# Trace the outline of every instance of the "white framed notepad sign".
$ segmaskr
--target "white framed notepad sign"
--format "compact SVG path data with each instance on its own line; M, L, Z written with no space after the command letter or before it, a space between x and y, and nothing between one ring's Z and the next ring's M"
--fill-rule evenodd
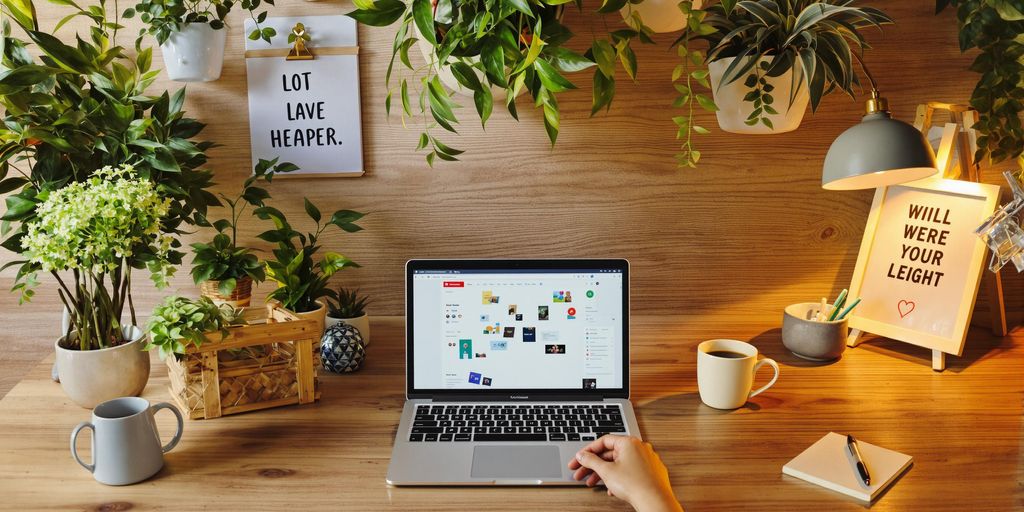
M849 316L849 327L854 330L849 345L856 345L860 332L867 332L927 348L946 354L961 355L983 270L986 247L973 231L994 212L998 200L999 186L937 178L877 189L869 215L850 289L850 297L862 297L862 302Z
M262 26L275 28L277 34L269 44L261 40L245 39L251 150L253 160L279 158L297 165L300 170L279 177L296 176L359 176L363 174L363 162L357 34L356 22L346 15L330 16L282 17L267 18ZM310 60L286 60L286 56L293 47L286 39L298 22L303 24L310 39L305 44L315 57ZM246 21L245 35L253 29L252 19Z

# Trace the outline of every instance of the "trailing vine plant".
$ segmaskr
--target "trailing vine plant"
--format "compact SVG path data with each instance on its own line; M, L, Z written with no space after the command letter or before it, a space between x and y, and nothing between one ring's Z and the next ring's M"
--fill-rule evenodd
M986 156L993 162L1017 158L1024 166L1024 128L1021 123L1024 110L1024 3L1020 0L936 0L936 13L951 6L955 8L959 26L959 44L962 52L975 48L981 51L969 68L981 75L971 96L970 103L979 113L979 121L972 127L979 132L975 162L980 163Z

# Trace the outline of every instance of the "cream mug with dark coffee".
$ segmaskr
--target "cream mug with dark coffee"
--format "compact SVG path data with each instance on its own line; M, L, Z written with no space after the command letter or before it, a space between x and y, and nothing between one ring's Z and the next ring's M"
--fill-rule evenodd
M735 409L743 406L750 398L763 392L775 383L779 375L779 367L775 361L769 358L757 359L758 353L757 348L748 343L736 340L722 339L703 341L698 347L697 364L699 394L703 403L717 409ZM752 391L754 376L763 365L770 365L774 370L774 375L767 385Z

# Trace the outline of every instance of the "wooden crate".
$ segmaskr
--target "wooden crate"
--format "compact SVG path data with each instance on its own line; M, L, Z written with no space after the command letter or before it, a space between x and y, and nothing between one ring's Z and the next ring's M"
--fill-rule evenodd
M166 358L171 384L169 388L173 398L190 419L210 419L232 414L287 405L312 403L319 399L318 377L320 337L316 320L301 318L272 301L264 308L244 308L244 317L248 324L230 328L226 338L218 332L208 333L206 342L200 347L190 346L183 356Z

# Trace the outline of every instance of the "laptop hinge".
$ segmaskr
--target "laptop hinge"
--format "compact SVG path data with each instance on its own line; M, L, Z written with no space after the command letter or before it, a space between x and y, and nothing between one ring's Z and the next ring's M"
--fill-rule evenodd
M458 394L446 394L431 397L431 401L436 402L588 402L593 401L597 402L605 400L605 397L590 395L584 397L568 395L532 395L524 394L502 395Z

